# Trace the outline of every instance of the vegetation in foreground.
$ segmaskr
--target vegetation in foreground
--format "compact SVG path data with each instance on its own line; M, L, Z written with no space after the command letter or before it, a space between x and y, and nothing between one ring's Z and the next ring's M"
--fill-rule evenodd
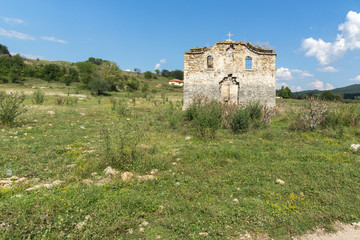
M257 104L247 109L234 109L227 116L216 103L194 106L185 112L181 112L181 95L177 92L158 92L145 95L137 91L113 93L110 97L96 96L66 96L44 95L40 92L27 95L22 103L27 111L17 116L11 124L1 124L0 179L13 177L14 183L9 187L0 187L0 236L5 239L140 239L238 239L248 234L264 239L268 238L281 239L299 235L318 226L331 230L331 225L337 221L348 223L360 221L359 180L360 174L359 153L350 151L349 146L359 140L359 103L346 104L337 102L316 105L300 100L279 100L277 114L264 122L264 111L259 113ZM44 187L30 191L25 190L38 184L53 183L57 180L63 182L50 188ZM112 176L106 176L104 171L109 165L120 172ZM127 171L134 174L133 180L123 181L120 174ZM16 183L14 176L25 177L27 181ZM297 123L302 117L308 123L299 127ZM321 117L309 118L314 110Z

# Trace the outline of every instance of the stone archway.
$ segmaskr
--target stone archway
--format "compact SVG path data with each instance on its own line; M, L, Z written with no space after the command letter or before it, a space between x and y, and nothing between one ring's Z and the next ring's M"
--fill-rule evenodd
M220 100L221 102L238 103L239 86L239 82L237 81L236 77L233 77L232 74L228 74L228 76L223 79L219 84L220 96Z

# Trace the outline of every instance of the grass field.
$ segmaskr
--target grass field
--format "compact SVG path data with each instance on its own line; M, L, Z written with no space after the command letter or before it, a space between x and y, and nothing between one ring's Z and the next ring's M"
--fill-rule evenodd
M45 95L45 102L36 106L29 97L25 102L27 112L20 116L15 127L0 126L0 178L24 177L26 181L13 184L9 187L0 187L0 239L245 239L249 236L260 239L290 239L320 226L331 231L332 224L338 221L348 223L360 221L360 153L349 150L351 144L360 142L360 131L358 126L319 129L313 132L295 132L288 129L290 112L302 105L305 101L281 100L277 101L278 113L269 124L242 134L235 134L225 129L217 130L215 138L200 137L191 123L183 120L181 108L181 90L165 91L160 90L143 97L138 93L114 93L110 96L89 97L63 96L65 104L56 104L57 95ZM57 180L63 181L58 185L26 191L31 187L41 184L50 184ZM15 85L1 85L0 90L14 89L21 90L26 88ZM123 172L134 173L132 180L124 181L120 177ZM69 89L54 86L50 91L68 94ZM106 175L103 171L109 166L119 171L114 175ZM342 109L345 104L331 103L335 109ZM285 184L277 184L276 179L281 179ZM70 89L75 94L76 89Z

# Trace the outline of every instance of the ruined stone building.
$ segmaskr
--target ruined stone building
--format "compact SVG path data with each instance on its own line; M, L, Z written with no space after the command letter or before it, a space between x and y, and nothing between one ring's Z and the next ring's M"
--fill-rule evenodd
M274 50L255 47L250 43L231 41L229 32L229 39L222 42L218 42L213 46L209 48L192 48L184 54L184 104L183 108L185 109L191 104L194 97L200 95L223 102L230 102L240 104L245 104L250 101L258 101L270 107L275 107L276 81L276 54Z

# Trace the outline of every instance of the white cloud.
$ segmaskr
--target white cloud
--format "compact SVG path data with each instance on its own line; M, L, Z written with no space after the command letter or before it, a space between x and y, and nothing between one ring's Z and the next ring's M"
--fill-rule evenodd
M21 24L25 23L22 19L14 18L5 17L1 17L6 23L11 24Z
M162 59L158 62L161 62L156 64L154 69L157 70L159 70L161 66L161 65L166 63L166 59L164 58Z
M360 82L360 75L358 75L354 78L349 79L352 81Z
M11 30L9 31L2 28L0 28L0 36L5 36L11 38L16 38L24 40L35 40L35 38L27 34L18 32L16 31Z
M161 65L162 64L158 63L155 65L155 70L159 70L159 69Z
M339 72L339 70L331 66L326 66L328 67L318 68L317 71L322 72Z
M284 87L289 86L285 83L276 83L276 88L279 89L284 86Z
M292 80L295 76L302 78L313 77L314 75L307 71L306 70L292 69L282 67L278 69L277 68L276 74L277 80L281 81L285 81ZM295 74L296 76L293 75Z
M131 72L131 70L129 69L124 70L127 72Z
M41 39L54 42L65 44L67 44L67 42L63 40L59 39L57 39L54 37L41 37Z
M300 77L300 78L313 77L314 75L305 70L304 70L295 69L291 70L291 72L296 73L298 73Z
M276 70L276 76L277 80L281 81L285 81L292 80L293 78L293 77L291 73L290 69L282 67L281 67Z
M325 90L330 90L334 89L334 86L332 84L326 83Z
M334 86L328 83L326 83L325 86L323 82L319 80L315 80L315 81L310 83L309 86L309 87L314 88L318 90L330 90L334 89Z
M297 86L295 89L295 91L302 91L302 87L301 86Z
M12 52L9 53L13 56L18 54L23 57L29 59L46 59L42 56L40 56L31 54L27 54Z
M324 88L324 83L318 80L315 81L310 83L309 86L309 87L314 88L319 90L323 90Z
M320 38L317 40L313 38L308 38L304 40L302 44L302 48L306 51L305 56L315 56L321 65L328 65L340 58L344 55L347 50L352 50L360 48L360 14L353 11L349 11L346 17L346 21L338 26L338 30L342 32L337 35L335 42L326 42Z

